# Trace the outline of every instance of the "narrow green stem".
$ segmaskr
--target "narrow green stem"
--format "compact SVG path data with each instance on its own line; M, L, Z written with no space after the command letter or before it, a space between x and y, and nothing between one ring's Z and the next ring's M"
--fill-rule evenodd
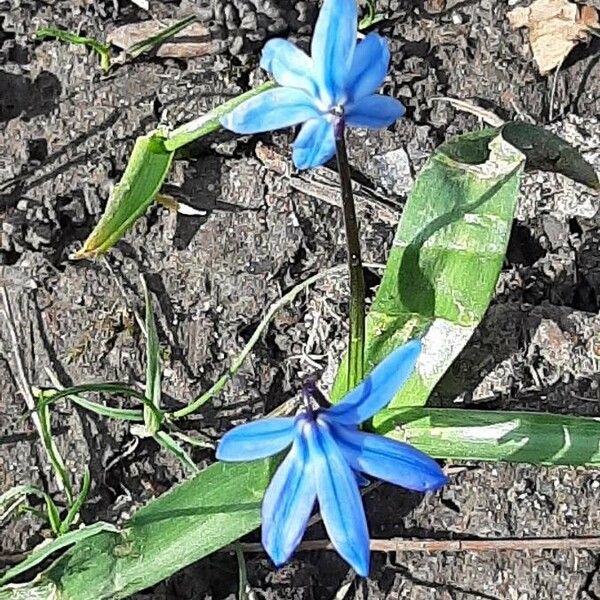
M348 256L348 263L350 275L350 316L347 381L347 390L353 389L364 377L365 319L365 285L361 254L358 225L355 209L350 170L345 141L343 117L336 124L336 154L341 183L342 201Z

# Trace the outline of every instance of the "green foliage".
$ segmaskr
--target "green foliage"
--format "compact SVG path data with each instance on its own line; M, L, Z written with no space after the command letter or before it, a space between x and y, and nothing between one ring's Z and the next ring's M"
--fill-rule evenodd
M145 303L145 323L147 344L146 345L146 398L151 403L155 410L151 410L148 406L144 406L144 420L146 428L150 434L154 434L159 430L161 425L160 410L161 388L160 355L160 349L152 305L148 289L145 281L142 277L142 283L144 291Z
M434 387L464 347L484 315L494 292L506 250L517 202L520 177L523 168L547 170L564 174L593 188L598 188L598 180L592 167L566 142L541 127L519 122L453 138L438 149L423 168L405 205L383 278L367 321L367 371L377 364L393 349L416 335L423 336L424 350L414 374L392 403L391 407L424 405ZM344 360L334 386L333 399L343 395L346 365Z
M169 171L174 152L165 149L164 136L157 131L137 139L131 157L121 180L112 192L103 216L85 242L83 248L72 257L78 259L93 257L110 249L145 211L154 199Z
M169 134L162 130L157 130L137 139L128 163L121 180L112 193L101 219L85 242L83 248L73 255L74 259L92 258L106 252L120 240L139 217L143 215L154 200L169 172L175 151L185 145L219 129L221 117L249 98L273 87L273 83L269 82L235 98L214 109L205 115L178 128Z
M175 23L160 30L157 34L134 44L125 50L121 56L112 57L110 45L93 38L81 36L72 32L54 27L48 27L38 30L35 35L37 39L41 40L52 38L69 44L84 45L98 54L100 59L100 67L106 75L115 65L122 64L129 58L136 58L141 55L152 50L180 32L198 19L194 14Z
M71 44L80 45L84 45L98 54L100 58L100 65L103 72L107 73L111 67L111 59L110 46L99 41L93 38L85 37L80 36L71 32L54 27L41 28L36 33L36 38L42 40L52 38Z
M360 21L358 25L359 32L360 31L371 27L385 18L383 14L378 14L376 10L375 0L366 0L366 12Z
M522 412L410 407L384 410L376 417L375 425L378 432L398 440L413 444L434 457L455 460L464 460L468 455L470 460L516 462L523 462L547 465L600 466L600 419Z
M137 512L121 529L99 527L93 532L89 526L78 531L88 533L77 538L70 534L67 542L76 544L43 572L42 576L29 584L3 588L0 592L0 599L39 596L40 592L59 594L62 600L97 600L122 598L156 583L190 563L234 541L243 533L258 527L262 495L272 473L272 461L259 461L246 465L226 465L218 463L209 467L196 477L173 489ZM42 551L45 557L67 546L64 535L49 549L47 545L34 550L35 562L30 556L26 569L19 565L5 574L0 583L7 582L39 562ZM30 595L20 597L26 590Z
M504 139L496 129L459 137L440 148L421 172L401 220L390 259L369 320L369 359L371 364L415 333L424 333L425 350L408 392L401 392L392 407L380 413L372 423L378 432L407 442L437 457L458 460L500 460L557 465L600 465L600 422L596 419L527 413L446 409L430 409L419 406L468 339L489 304L503 258L518 193L518 178L527 161L532 161ZM39 563L42 551L47 555L66 548L65 538L75 544L30 583L1 588L0 600L60 596L62 600L96 600L124 598L171 575L179 569L236 540L259 526L259 506L275 464L267 460L243 464L214 464L137 512L120 530L84 528L76 540L72 532L33 552L34 559L5 573L6 582ZM583 161L576 153L559 167L579 177L585 170ZM61 391L62 397L81 393L81 388ZM142 393L127 391L152 407ZM167 447L172 442L160 435Z

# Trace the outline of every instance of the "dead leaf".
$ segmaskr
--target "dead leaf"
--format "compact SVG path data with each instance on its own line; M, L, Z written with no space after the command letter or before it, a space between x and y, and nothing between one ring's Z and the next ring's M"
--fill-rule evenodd
M219 49L216 41L212 39L208 28L197 22L189 25L182 31L172 37L157 47L156 56L166 58L178 58L182 59L203 56L216 53ZM126 50L135 45L159 34L167 27L176 24L177 20L167 19L161 22L150 20L127 24L119 27L110 32L107 37L108 42L120 48Z
M591 6L580 7L568 0L536 0L528 7L515 8L507 14L512 29L524 27L529 28L529 39L534 58L541 74L545 74L558 67L577 44L589 41L591 36L589 30L598 26L599 19L597 10Z

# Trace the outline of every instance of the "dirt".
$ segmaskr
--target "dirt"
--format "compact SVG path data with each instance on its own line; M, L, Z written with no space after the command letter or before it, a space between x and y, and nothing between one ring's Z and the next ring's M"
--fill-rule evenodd
M47 367L66 385L94 380L144 381L144 343L133 314L142 311L140 274L144 274L154 295L164 357L166 401L175 406L208 387L243 346L268 305L298 281L345 259L340 216L330 168L292 179L280 172L289 157L290 132L243 139L219 132L195 145L176 166L168 182L181 187L206 217L178 217L163 207L152 207L104 261L69 262L99 217L113 185L119 180L135 137L159 125L181 123L266 78L256 65L265 39L284 34L306 46L317 11L315 2L286 0L213 0L196 4L151 0L152 13L165 19L196 12L220 43L218 54L185 61L144 57L102 78L96 56L82 48L32 40L36 28L54 25L102 38L114 27L148 16L127 0L64 1L0 0L0 278L9 289L28 378L33 385L48 385ZM575 49L555 78L539 76L522 32L512 32L505 15L516 2L423 2L380 0L377 5L387 18L377 28L391 39L392 69L384 90L407 103L407 118L382 133L353 132L349 143L356 180L363 184L359 204L365 261L384 262L410 182L433 148L452 135L480 127L476 119L432 98L444 95L472 99L504 118L520 118L548 125L580 147L586 157L600 170L600 39ZM597 199L560 177L527 175L505 265L492 306L471 342L433 394L432 403L527 409L600 416L600 367L593 351L599 340L600 262ZM494 599L600 598L600 553L578 550L493 553L375 554L369 580L353 580L342 560L330 552L303 553L278 572L263 555L247 555L249 583L255 598L333 598L342 585L349 584L345 598ZM453 474L450 484L438 494L422 497L383 485L366 500L373 537L527 537L600 535L598 472L593 470L474 464ZM297 393L303 377L333 370L344 347L344 283L332 278L280 313L236 379L184 427L213 442L234 423L258 417ZM80 477L82 464L89 462L94 486L83 513L84 522L120 519L185 476L181 466L148 440L135 438L126 426L66 405L56 410L52 423L69 468ZM15 382L13 351L4 325L0 330L0 492L26 482L57 492ZM222 552L189 567L136 599L225 598L237 593L236 557ZM50 534L34 516L25 516L5 524L0 539L0 565L9 563ZM211 451L195 449L192 456L200 466L213 460ZM376 271L367 272L371 288L378 283ZM325 533L315 526L309 535L319 539Z

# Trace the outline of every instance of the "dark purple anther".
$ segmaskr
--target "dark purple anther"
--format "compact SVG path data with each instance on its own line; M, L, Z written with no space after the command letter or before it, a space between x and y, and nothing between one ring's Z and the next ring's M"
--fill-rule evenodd
M302 389L303 397L305 405L309 410L311 404L310 400L314 399L321 408L328 408L330 405L323 393L318 388L315 380L309 379L304 384Z

